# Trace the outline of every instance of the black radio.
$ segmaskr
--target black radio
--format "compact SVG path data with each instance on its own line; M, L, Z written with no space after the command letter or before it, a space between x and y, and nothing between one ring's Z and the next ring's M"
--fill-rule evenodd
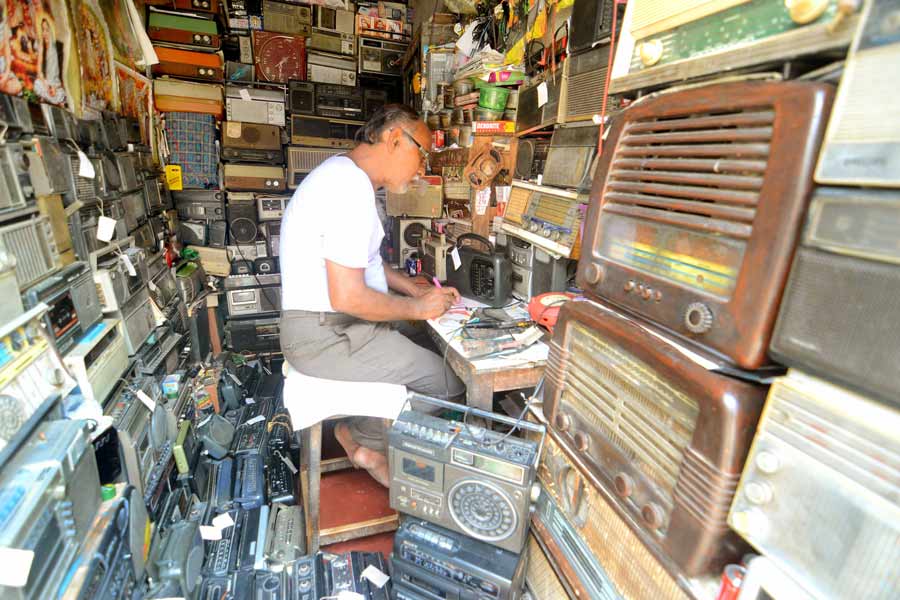
M500 598L515 600L520 597L525 573L526 553L512 553L422 520L404 517L395 535L392 559L393 575L395 580L415 590L421 590L442 597L451 597L463 600L476 600L482 598Z
M230 458L225 458L218 461L211 461L208 501L210 507L218 512L223 512L229 510L233 503L233 492L232 485L234 461Z
M316 96L315 111L317 115L324 117L332 117L356 119L361 119L363 112L363 94L361 89L357 87L319 83L316 87Z
M280 351L280 341L279 316L254 319L229 319L225 326L225 342L227 347L236 352L264 353Z
M232 446L232 453L236 455L249 454L259 454L266 444L267 430L267 423L264 415L260 415L251 420L254 422L246 422L237 428L235 437Z
M34 131L33 125L28 103L23 97L11 96L7 94L0 94L0 123L6 126L5 134L7 140L14 140L23 135L31 135Z
M371 118L375 113L378 110L386 104L388 100L387 91L375 89L365 89L363 93L363 106L364 114L363 118L367 120Z
M280 273L279 261L277 257L262 257L256 259L254 262L254 273L261 275Z
M296 488L296 479L297 469L290 457L290 450L270 449L266 461L266 488L268 500L288 505L297 505Z
M240 538L242 515L242 511L236 510L231 510L227 512L234 524L227 527L221 528L221 539L213 541L209 549L203 569L204 575L216 577L226 576L234 570L237 562L237 550Z
M256 508L244 510L241 528L241 533L236 568L241 572L265 569L265 539L268 523L269 508L266 504ZM263 475L260 466L260 477Z
M263 456L253 453L238 455L235 470L239 474L235 482L234 502L246 510L255 509L263 505L265 484ZM237 490L239 484L241 491Z
M157 521L164 507L164 499L170 492L177 474L172 450L170 442L166 442L160 455L146 479L143 499L152 521Z
M495 253L493 244L477 234L468 233L458 236L456 249L460 263L458 267L454 264L452 253L448 253L446 260L447 283L456 288L462 296L482 302L492 307L500 307L506 303L512 291L512 266L508 258L501 253ZM477 240L488 248L488 252L479 251L470 246L459 245L466 239Z
M290 81L288 93L289 107L289 112L293 114L300 114L313 115L316 111L315 101L316 95L316 87L314 83L303 81Z
M224 220L226 216L224 192L217 190L186 190L172 192L179 220L186 220L194 219L199 220Z
M378 552L368 552L353 551L341 554L334 554L326 552L320 552L316 557L316 567L317 577L323 587L319 592L319 597L340 597L344 591L361 595L366 600L389 600L391 596L391 585L388 581L383 587L379 588L361 575L364 570L371 566L386 574L388 570L383 555Z

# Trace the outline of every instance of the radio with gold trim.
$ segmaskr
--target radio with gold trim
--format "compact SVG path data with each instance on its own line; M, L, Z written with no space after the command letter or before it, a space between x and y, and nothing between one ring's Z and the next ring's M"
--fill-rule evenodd
M365 123L361 121L291 114L291 144L295 145L331 148L351 149L356 146L355 137L357 132Z

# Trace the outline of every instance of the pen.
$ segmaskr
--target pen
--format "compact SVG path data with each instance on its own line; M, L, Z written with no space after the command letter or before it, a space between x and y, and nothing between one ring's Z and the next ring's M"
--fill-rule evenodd
M436 287L440 289L442 286L437 277L433 277L432 280L432 281L435 286Z

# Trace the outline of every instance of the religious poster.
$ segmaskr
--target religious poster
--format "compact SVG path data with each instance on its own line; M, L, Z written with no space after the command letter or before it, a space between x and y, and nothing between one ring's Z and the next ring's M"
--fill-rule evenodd
M117 109L115 80L113 69L113 50L109 30L96 0L71 0L71 5L75 27L80 65L82 102L85 109L102 110L113 110Z
M108 27L115 60L131 68L135 68L142 61L142 50L137 37L133 29L126 4L129 0L97 0Z
M34 100L59 105L66 104L67 95L63 79L65 58L68 54L68 44L70 36L67 14L63 0L0 0L0 92L22 96Z
M150 80L122 64L116 63L115 65L120 107L120 113L128 117L136 118L140 123L141 137L144 144L150 145L151 134L152 94L152 86Z

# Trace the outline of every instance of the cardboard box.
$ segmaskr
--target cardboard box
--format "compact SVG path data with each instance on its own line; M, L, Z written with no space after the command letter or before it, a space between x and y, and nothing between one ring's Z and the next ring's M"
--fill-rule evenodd
M398 194L387 192L386 211L389 216L399 216L437 218L442 216L443 202L443 191L442 178L438 176L426 176L422 178L427 182L427 186L421 187L412 186L406 194Z
M472 123L473 130L473 134L478 135L513 135L515 132L515 121L476 121Z

